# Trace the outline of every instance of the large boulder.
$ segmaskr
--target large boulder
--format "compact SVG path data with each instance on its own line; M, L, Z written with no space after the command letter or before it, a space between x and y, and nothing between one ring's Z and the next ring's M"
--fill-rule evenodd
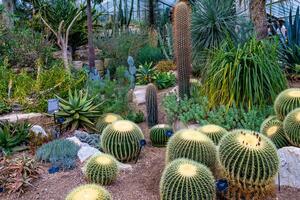
M278 150L278 154L280 158L281 163L280 164L280 170L279 174L280 178L280 185L288 186L298 188L300 188L300 148L289 146L291 147L285 147ZM278 184L278 179L276 179L276 184Z

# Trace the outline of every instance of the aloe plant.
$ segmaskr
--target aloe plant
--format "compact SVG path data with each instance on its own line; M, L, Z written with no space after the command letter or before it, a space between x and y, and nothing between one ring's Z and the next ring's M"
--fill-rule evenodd
M88 130L94 130L96 131L95 127L94 120L101 115L101 114L98 107L102 105L102 103L100 103L96 105L94 105L93 98L88 99L88 95L87 93L83 94L83 93L84 92L75 90L73 94L72 93L70 89L69 92L69 96L68 100L66 100L57 96L60 102L60 106L59 104L60 110L56 114L57 117L61 117L65 119L64 120L63 124L66 128L70 128L70 132L75 130L79 127L82 127Z

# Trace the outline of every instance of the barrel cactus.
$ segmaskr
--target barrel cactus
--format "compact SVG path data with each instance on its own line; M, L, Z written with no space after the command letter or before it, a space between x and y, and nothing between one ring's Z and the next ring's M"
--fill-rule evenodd
M288 114L285 119L283 125L285 133L286 136L290 143L294 145L295 146L300 147L300 108L297 108Z
M210 170L205 166L192 160L180 158L173 161L166 167L161 178L160 183L160 200L170 200L174 199L179 200L193 199L198 200L215 200L215 184L214 178Z
M178 158L185 158L193 160L201 163L211 168L211 169L215 169L215 167L217 156L217 152L216 147L211 139L205 135L193 129L182 129L174 134L170 139L167 146L166 159L167 163L172 161Z
M274 106L275 111L278 118L278 119L283 120L288 113L297 108L300 107L300 88L291 88L285 90L278 95L275 101Z
M87 184L78 187L71 191L67 196L65 200L112 200L112 198L110 194L107 190L100 186L93 184Z
M116 114L110 113L106 113L99 117L96 124L96 129L99 131L100 135L107 126L115 121L120 120L122 120L122 117Z
M197 129L197 130L206 135L217 145L222 137L228 133L229 132L225 129L217 125L211 124L207 124L209 125L205 125Z
M116 178L118 174L118 167L117 162L114 157L111 156L107 154L100 154L100 155L90 158L85 165L85 170L84 170L86 178L91 182L103 185L107 185L113 182Z
M174 10L173 16L174 48L174 54L176 58L176 64L178 72L178 79L179 93L180 99L190 95L190 85L189 78L190 80L191 62L191 46L190 15L190 9L186 2L180 2L175 5Z
M148 126L151 127L157 124L158 122L158 111L157 94L157 90L156 86L152 84L148 84L146 91L146 102L147 118Z
M239 130L234 130L222 138L219 144L219 152L218 152L221 170L229 181L230 199L242 198L247 199L267 199L267 196L273 192L274 186L273 188L274 179L279 169L279 159L275 145L265 136L259 133L250 130L238 129Z
M133 159L137 156L140 146L140 141L144 139L144 136L140 128L134 123L130 121L124 120L120 120L114 122L110 125L105 128L102 134L101 145L105 153L112 154L117 160L122 161L129 161Z
M289 145L289 143L285 135L283 127L283 123L279 120L278 120L276 116L271 116L265 120L262 124L259 132L265 135L269 138L271 139L271 140L275 145L278 149Z
M152 143L152 145L158 147L162 147L166 146L167 143L170 137L173 133L173 130L169 125L165 124L158 124L160 125L153 126L150 130L150 139Z

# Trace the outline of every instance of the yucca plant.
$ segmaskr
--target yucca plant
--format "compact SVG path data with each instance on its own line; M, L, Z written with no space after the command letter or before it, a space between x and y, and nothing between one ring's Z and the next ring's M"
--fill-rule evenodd
M142 85L144 85L152 82L154 78L155 74L155 69L152 62L148 63L146 63L142 65L141 64L137 70L137 84Z
M95 130L94 120L101 115L100 111L98 110L102 103L100 103L96 105L94 105L93 98L88 99L88 93L83 94L83 93L84 92L75 90L73 94L72 93L70 89L69 92L69 96L68 100L66 100L57 96L60 102L60 108L59 112L56 113L56 117L61 117L65 119L63 123L63 124L66 128L70 128L70 131L73 131L79 127L84 127L82 128L88 129Z
M287 82L278 62L278 58L277 43L273 43L268 41L259 41L253 37L243 45L238 45L237 47L230 41L224 43L220 49L216 51L208 70L208 75L205 81L205 87L212 107L219 104L223 104L229 106L235 105L247 108L251 108L255 105L262 106L273 102L278 93L285 89L287 86Z

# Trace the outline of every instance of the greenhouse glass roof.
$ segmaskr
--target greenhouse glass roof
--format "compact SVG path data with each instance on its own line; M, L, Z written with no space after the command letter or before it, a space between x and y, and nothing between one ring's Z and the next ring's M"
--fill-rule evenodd
M284 18L288 16L291 8L294 16L295 15L297 7L300 6L300 0L267 0L267 3L266 7L267 13L277 18Z

